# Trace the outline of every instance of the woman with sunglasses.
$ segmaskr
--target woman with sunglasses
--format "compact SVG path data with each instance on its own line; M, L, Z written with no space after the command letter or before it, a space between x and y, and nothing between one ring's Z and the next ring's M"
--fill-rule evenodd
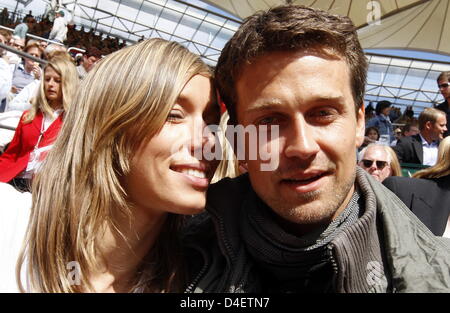
M46 159L33 184L33 202L23 250L18 258L17 269L20 291L53 292L182 292L186 285L182 251L179 237L184 215L190 215L203 211L206 201L206 190L214 171L214 164L199 155L214 148L214 138L205 126L219 121L219 110L211 82L212 74L209 68L201 59L179 44L159 39L151 39L118 51L105 57L83 80L54 147ZM4 274L15 284L14 269L3 269L0 265L0 278Z
M379 144L370 144L358 153L358 165L360 166L379 182L381 182L388 177L393 176L401 176L401 168L397 157L393 149L388 146Z

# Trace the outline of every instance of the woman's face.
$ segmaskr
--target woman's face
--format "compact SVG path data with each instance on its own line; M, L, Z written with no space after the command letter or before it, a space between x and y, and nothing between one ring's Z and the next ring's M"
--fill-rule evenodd
M62 98L61 77L50 65L45 69L44 78L44 89L47 100L52 107L55 108L54 106L60 106L62 103Z
M372 129L368 131L367 137L368 137L373 140L377 141L378 139L378 133L374 130Z
M125 180L125 188L130 200L136 208L139 208L150 214L159 214L167 212L181 214L194 214L204 209L206 201L206 190L215 168L215 164L207 161L203 155L202 151L214 151L214 135L206 128L206 124L218 124L219 114L219 109L212 105L213 94L209 78L197 74L186 84L177 101L172 107L167 120L161 130L138 150L131 161L130 173Z

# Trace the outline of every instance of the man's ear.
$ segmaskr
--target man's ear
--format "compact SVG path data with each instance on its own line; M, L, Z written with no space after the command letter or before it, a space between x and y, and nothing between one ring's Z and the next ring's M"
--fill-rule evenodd
M356 148L359 148L362 144L364 140L365 134L365 108L363 103L358 110L356 114L356 132L355 134L356 138L355 142L356 144Z
M427 121L424 126L425 126L424 129L429 130L432 128L432 122L431 121Z

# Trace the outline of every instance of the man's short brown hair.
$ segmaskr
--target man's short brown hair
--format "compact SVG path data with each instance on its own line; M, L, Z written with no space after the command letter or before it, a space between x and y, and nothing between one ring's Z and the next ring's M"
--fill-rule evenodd
M247 18L224 47L218 61L215 74L220 95L228 110L230 117L230 123L237 124L236 109L237 100L236 87L236 82L245 65L250 63L256 58L272 51L294 51L310 49L331 50L333 54L343 57L349 66L351 83L356 109L360 108L363 104L367 71L367 61L358 39L354 25L348 17L343 17L320 10L297 5L282 5L271 9L265 12L258 12Z
M420 114L418 118L419 130L422 131L425 127L426 123L429 121L434 124L436 122L439 115L444 115L445 117L445 113L443 111L433 108L425 108Z
M445 80L449 81L450 79L450 71L443 71L445 72L441 72L437 79L438 84L440 82L438 81Z

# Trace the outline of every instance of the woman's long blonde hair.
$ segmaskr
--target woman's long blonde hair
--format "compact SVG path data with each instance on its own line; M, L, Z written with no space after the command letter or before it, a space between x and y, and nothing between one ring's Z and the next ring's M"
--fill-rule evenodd
M417 178L437 178L445 176L450 175L450 137L445 137L439 144L438 154L438 158L437 163L433 166L419 171L413 174L412 177Z
M33 205L24 250L18 263L16 274L19 280L21 267L26 265L30 291L49 292L79 292L93 289L89 281L83 280L84 286L74 285L69 276L68 263L77 261L83 277L87 277L99 267L99 240L107 227L121 235L113 216L125 216L131 223L133 218L121 180L129 173L133 152L158 132L163 126L172 107L188 80L198 74L208 77L212 75L207 65L198 57L179 44L160 39L151 39L115 52L99 62L82 82L74 103L69 110L59 137L44 163L33 185ZM169 214L165 221L162 232L145 261L152 262L152 266L143 266L136 279L142 291L160 291L164 292L181 291L182 279L177 251L177 232L181 216ZM24 290L22 282L19 287Z
M73 101L73 97L78 86L79 79L75 66L66 52L65 55L58 54L51 58L45 66L43 70L43 73L36 96L31 100L32 107L24 116L23 123L30 123L35 117L39 110L48 116L52 116L54 110L50 106L46 98L44 85L45 79L44 75L47 68L51 67L61 76L62 102L62 109L66 112Z

